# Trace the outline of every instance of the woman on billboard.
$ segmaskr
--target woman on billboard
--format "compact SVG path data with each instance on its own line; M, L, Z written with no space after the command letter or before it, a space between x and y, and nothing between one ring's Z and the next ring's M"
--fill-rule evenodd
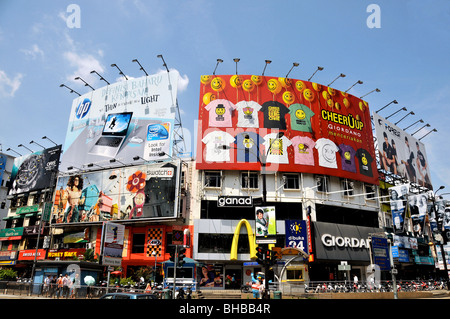
M83 205L85 199L81 198L81 194L83 187L83 180L80 175L74 175L69 178L65 191L67 195L67 199L68 205L64 214L64 218L63 222L67 223L74 222L79 222L79 205Z

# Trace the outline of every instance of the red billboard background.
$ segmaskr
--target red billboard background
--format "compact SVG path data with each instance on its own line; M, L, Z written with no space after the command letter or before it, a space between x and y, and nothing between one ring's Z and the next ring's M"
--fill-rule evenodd
M354 96L329 87L308 81L264 76L240 75L201 75L200 92L198 137L197 144L197 169L232 170L261 170L261 158L267 157L266 170L286 172L302 172L335 176L357 180L378 185L378 176L369 108L366 102ZM253 148L253 154L260 152L260 157L256 159L242 153L249 140L260 148ZM208 143L217 143L217 139L222 139L223 146L208 148ZM268 160L273 154L282 160ZM243 137L239 141L237 136L242 133ZM275 133L270 140L267 134ZM312 143L308 147L307 136ZM224 156L221 151L230 153ZM276 134L282 133L284 137ZM282 139L278 144L277 139Z

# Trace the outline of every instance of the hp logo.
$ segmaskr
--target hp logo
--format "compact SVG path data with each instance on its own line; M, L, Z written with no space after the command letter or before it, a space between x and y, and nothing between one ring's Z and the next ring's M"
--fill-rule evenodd
M85 98L78 106L76 110L76 116L79 120L80 119L84 118L87 113L89 112L91 104L91 100L90 100L87 98Z

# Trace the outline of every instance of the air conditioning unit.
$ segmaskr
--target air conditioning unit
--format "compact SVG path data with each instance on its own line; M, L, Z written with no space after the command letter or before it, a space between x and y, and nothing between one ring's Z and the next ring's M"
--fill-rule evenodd
M87 243L86 246L87 249L93 249L93 244L91 243Z
M66 249L70 247L69 246L68 244L64 244L63 247L64 248Z
M53 249L59 249L59 244L53 244Z

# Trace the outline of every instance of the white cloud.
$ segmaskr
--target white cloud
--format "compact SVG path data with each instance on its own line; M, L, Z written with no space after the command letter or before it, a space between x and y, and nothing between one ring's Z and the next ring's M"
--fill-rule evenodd
M39 47L37 44L34 44L31 49L21 49L20 51L24 53L27 56L32 58L33 60L39 57L39 55L42 59L44 57L44 53Z
M13 78L8 77L8 76L4 71L0 70L0 96L5 97L13 97L16 91L19 89L23 75L19 73Z
M88 54L80 54L75 52L67 51L63 55L68 62L71 67L75 68L75 70L72 74L67 77L68 81L75 82L74 77L82 77L86 82L91 83L88 81L95 82L99 79L91 75L90 72L94 70L100 73L104 72L104 68L101 62L97 58L92 55Z
M187 75L181 75L179 71L176 69L171 69L173 68L169 69L169 72L178 74L177 92L184 92L187 88L189 83L189 79ZM168 71L164 70L159 70L157 73L158 74L165 73Z

